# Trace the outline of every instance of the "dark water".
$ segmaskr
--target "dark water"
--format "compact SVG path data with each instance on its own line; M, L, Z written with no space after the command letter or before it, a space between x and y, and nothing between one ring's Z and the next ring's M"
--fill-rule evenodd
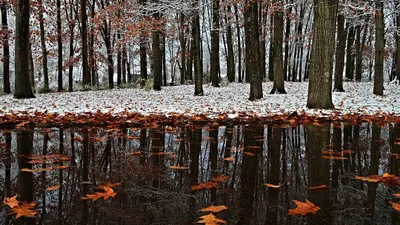
M38 213L33 219L24 218L16 220L14 216L5 216L11 210L3 204L0 208L0 224L116 224L120 225L173 224L196 224L198 217L207 214L198 210L211 205L225 205L228 209L215 215L229 224L377 224L400 224L400 213L394 210L388 201L400 202L400 198L396 198L391 195L400 192L400 185L387 185L383 183L374 183L353 179L354 175L365 176L388 173L400 175L400 161L394 156L400 152L400 130L400 126L395 124L380 126L373 124L349 125L336 123L321 125L303 125L295 127L267 126L204 126L160 127L121 129L92 127L88 128L37 128L33 130L0 130L0 178L1 198L18 195L20 201L35 202ZM116 193L115 197L94 201L81 199L84 195L100 191L95 187L108 182L122 184L112 188ZM322 209L315 215L288 215L288 209L296 208L292 200L303 201L307 199ZM218 183L218 188L191 190L192 185L209 181L222 174L229 176L227 181ZM348 159L335 160L323 158L327 150L331 150L330 154L343 155ZM46 155L59 154L48 158L46 162L28 163L33 159L41 159L30 155ZM327 188L313 190L308 188L327 184ZM38 172L21 172L21 168L32 168ZM61 188L51 191L44 191L48 187L57 185ZM267 183L281 186L277 189L265 187ZM187 168L173 169L169 166L181 166ZM56 166L70 166L65 169L57 169ZM49 167L53 169L39 171Z

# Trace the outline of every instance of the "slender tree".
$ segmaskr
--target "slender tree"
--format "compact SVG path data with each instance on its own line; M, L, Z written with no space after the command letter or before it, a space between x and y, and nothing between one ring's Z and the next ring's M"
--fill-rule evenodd
M63 65L62 61L63 57L62 50L62 35L61 16L61 0L57 0L56 2L57 8L57 35L58 55L58 90L59 92L63 91Z
M87 0L80 0L81 8L80 7L81 25L81 34L82 48L81 52L82 62L82 67L83 85L90 85L91 81L90 82L90 77L88 65L88 55L87 34L87 17L86 6Z
M153 18L154 18L157 24L155 24L152 32L153 48L153 60L154 68L153 75L154 79L153 86L153 90L161 90L162 80L162 53L160 36L161 36L160 18L160 14L157 12L153 14ZM158 3L158 0L154 1Z
M200 19L199 12L196 12L193 19L192 36L193 41L192 44L192 50L194 66L195 86L195 91L194 95L198 96L202 96L204 95L203 88L203 71L201 59L201 51L200 30Z
M396 25L397 29L396 36L396 75L398 84L400 85L400 12L398 11L400 6L400 0L395 0L395 5L397 10L396 19Z
M16 25L15 32L15 89L14 98L34 98L35 96L32 90L31 85L29 74L29 55L30 50L29 37L29 22L30 18L29 12L30 8L30 4L29 0L16 0L15 9L15 14L16 16L15 21Z
M311 53L311 58L310 73L308 94L307 107L312 108L319 108L326 109L333 108L332 97L332 80L333 60L336 17L337 12L338 0L314 0L314 18L313 41Z
M284 86L284 80L285 76L284 72L283 51L283 31L284 21L282 9L279 9L274 11L274 41L273 39L274 45L274 64L273 62L274 78L273 87L270 93L271 94L285 94L286 92ZM277 3L278 7L280 7L282 2L280 1L282 0L276 0L275 2Z
M2 24L2 29L4 33L4 39L2 40L3 44L3 56L2 60L3 64L3 92L7 94L11 94L10 81L10 58L9 47L9 43L8 38L9 40L8 28L7 7L8 6L6 1L1 1L1 7L0 5Z
M250 93L249 100L253 101L254 100L263 98L262 87L262 77L260 69L259 44L258 14L258 5L256 1L246 0L246 5L244 13L245 27L246 65L246 76L250 82Z
M335 57L335 65L334 86L334 90L332 91L339 92L344 92L343 83L344 59L345 54L346 38L345 19L344 15L340 14L337 17L337 30L338 28L337 35L337 43Z
M211 40L211 53L210 62L211 70L210 74L211 78L212 86L217 87L219 87L219 72L220 68L219 57L219 41L220 43L219 34L219 24L220 20L219 5L219 0L212 0L213 4L212 13L212 19Z
M383 78L384 66L383 68L384 60L384 20L383 1L379 0L376 0L375 5L376 3L375 24L375 38L376 36L375 43L375 69L374 84L373 93L376 95L382 96L383 94Z

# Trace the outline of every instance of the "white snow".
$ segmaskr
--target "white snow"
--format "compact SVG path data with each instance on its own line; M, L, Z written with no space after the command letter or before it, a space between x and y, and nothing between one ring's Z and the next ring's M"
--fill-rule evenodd
M161 91L149 91L142 89L116 89L112 90L64 93L57 93L39 94L33 99L14 99L12 95L0 96L0 116L12 113L19 114L39 112L56 113L62 115L68 112L77 114L100 111L104 113L110 113L115 116L122 115L127 111L131 113L137 112L144 115L155 114L168 115L172 113L182 113L186 115L205 114L210 117L214 117L221 113L226 113L231 117L236 117L240 112L259 116L267 116L284 113L291 113L295 111L312 115L318 114L322 116L334 113L344 114L357 113L365 115L386 114L400 115L400 86L395 84L385 84L384 97L372 95L373 83L362 83L344 82L345 93L333 92L333 102L335 106L335 110L306 109L308 83L285 82L285 88L288 94L268 94L272 87L272 82L263 83L264 98L253 102L248 100L249 94L249 84L240 84L236 83L230 84L226 87L214 88L208 85L204 85L204 96L194 96L194 86L190 85L167 87L163 87Z

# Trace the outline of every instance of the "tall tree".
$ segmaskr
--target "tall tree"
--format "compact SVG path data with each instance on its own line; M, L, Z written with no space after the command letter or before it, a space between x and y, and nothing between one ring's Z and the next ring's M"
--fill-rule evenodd
M232 33L232 28L231 24L228 20L226 15L225 14L225 18L227 30L226 36L227 40L227 75L229 82L234 82L235 80L235 67L234 54ZM230 7L227 7L227 9L230 13Z
M396 36L396 75L398 84L400 84L400 32L399 34L400 28L400 14L399 10L397 10L396 17L396 25L397 29ZM400 5L400 0L395 0L395 5L396 9L399 9Z
M38 15L40 32L40 36L42 55L42 65L44 82L43 85L43 91L45 92L49 91L49 85L48 66L48 61L47 54L48 56L47 50L45 36L46 38L44 23L43 11L46 9L43 6L42 0L38 0L38 4L39 10Z
M210 74L211 78L212 86L217 87L219 87L219 72L220 68L219 53L219 26L220 19L219 6L219 0L212 0L213 4L212 13L212 19L211 40L211 51L210 64L211 70Z
M192 44L192 50L194 66L195 84L195 91L194 95L198 96L202 96L204 95L203 88L203 73L201 53L200 29L200 19L199 12L196 12L193 19L192 36L193 40Z
M347 26L349 26L348 31L347 38L346 59L346 63L345 76L347 79L352 81L354 78L354 53L353 49L355 37L355 28L352 23L348 22Z
M86 6L87 0L80 0L81 7L80 11L81 21L81 32L82 50L81 54L82 60L82 67L83 85L89 85L91 84L89 71L88 64L88 54L87 35L87 17Z
M284 80L285 76L284 72L283 51L283 31L284 21L283 12L281 6L282 0L275 0L275 2L279 8L274 11L274 40L273 38L274 46L274 64L273 62L274 78L273 87L270 94L285 94L286 92L284 86Z
M376 5L375 18L375 38L376 36L375 43L375 69L374 84L373 93L376 95L382 96L383 94L383 78L384 66L383 68L384 60L384 20L383 1L379 0L374 1Z
M29 49L30 51L29 42L29 23L30 17L29 12L30 8L30 4L29 0L16 0L15 11L16 18L15 19L16 26L15 31L15 89L14 98L34 98L35 96L32 90L29 75L29 57Z
M1 1L1 5L0 8L1 12L2 28L4 35L2 42L3 42L3 56L2 60L3 64L3 92L7 94L11 94L10 81L10 67L9 69L10 63L9 44L8 40L9 38L8 29L7 8L7 1Z
M337 12L338 0L314 0L314 18L313 41L311 53L311 58L310 73L308 94L307 107L312 108L319 108L326 109L333 108L332 97L332 80L333 60L336 17Z
M63 57L62 52L62 36L61 17L61 0L57 0L56 2L57 8L57 35L58 55L58 90L59 92L63 91L63 68L62 61Z
M141 86L145 86L145 82L147 79L147 55L146 38L144 32L144 28L141 29L140 36L139 52L140 58L140 73L141 81ZM146 0L139 0L139 4L142 6L144 6L146 4Z
M161 90L162 80L162 53L160 36L161 36L160 16L161 15L157 12L153 14L153 18L154 18L157 24L154 24L154 27L152 32L153 48L153 60L154 68L153 75L154 79L153 86L153 90ZM156 3L159 0L155 0Z
M250 82L250 93L249 100L253 101L254 100L263 98L262 87L262 75L260 70L259 43L258 15L258 5L256 1L246 0L246 5L244 13L245 27L245 35L246 69L246 76Z
M337 17L337 30L338 28L337 35L337 43L335 57L335 67L334 84L334 88L333 90L337 92L344 92L343 83L344 59L345 54L346 38L345 19L344 15L340 14Z

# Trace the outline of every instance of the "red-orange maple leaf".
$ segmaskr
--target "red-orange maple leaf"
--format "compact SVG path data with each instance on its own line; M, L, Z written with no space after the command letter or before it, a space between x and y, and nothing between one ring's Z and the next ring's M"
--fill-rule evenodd
M34 217L37 212L36 210L33 210L33 207L37 204L33 202L29 203L25 202L21 202L17 207L12 208L12 209L9 214L10 215L16 214L16 217L17 219L22 216L27 217Z
M297 207L293 209L289 209L288 214L289 215L305 215L308 213L316 214L317 211L321 209L308 200L305 201L307 202L302 202L295 200L292 201L297 205Z
M19 205L19 201L15 198L17 198L17 194L16 196L10 197L5 197L4 201L3 202L4 204L9 206L11 208L17 207Z
M209 182L207 182L198 184L191 186L191 190L196 190L207 189L216 188L218 187L218 183L211 181Z

